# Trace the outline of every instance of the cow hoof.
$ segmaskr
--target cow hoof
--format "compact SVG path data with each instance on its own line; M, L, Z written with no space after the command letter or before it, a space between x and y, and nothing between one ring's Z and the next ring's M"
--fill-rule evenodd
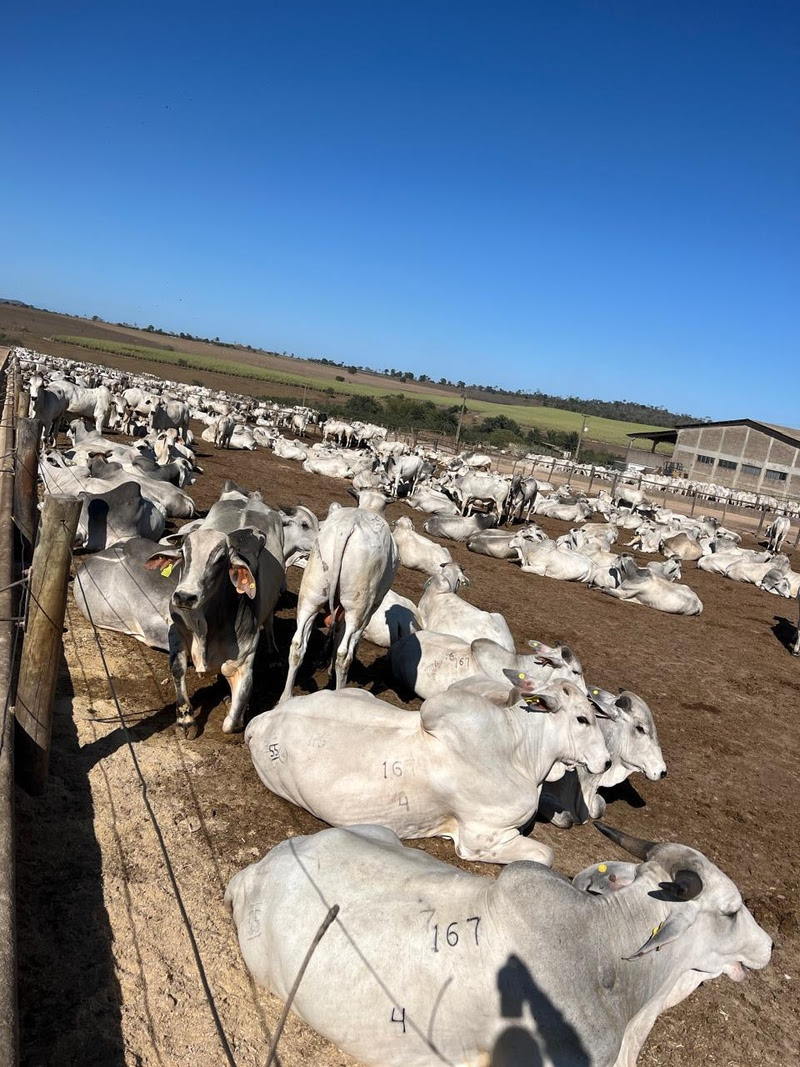
M237 720L230 715L225 717L222 726L223 733L228 733L241 732L244 726L243 722Z
M179 720L175 726L176 735L183 740L193 740L197 738L199 731L198 723L194 720L184 721Z

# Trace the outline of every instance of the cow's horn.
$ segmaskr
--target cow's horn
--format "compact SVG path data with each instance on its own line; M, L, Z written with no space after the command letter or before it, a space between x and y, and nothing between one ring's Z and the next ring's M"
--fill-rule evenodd
M643 861L647 860L651 851L657 843L638 838L616 829L596 819L594 825L598 830L632 855Z

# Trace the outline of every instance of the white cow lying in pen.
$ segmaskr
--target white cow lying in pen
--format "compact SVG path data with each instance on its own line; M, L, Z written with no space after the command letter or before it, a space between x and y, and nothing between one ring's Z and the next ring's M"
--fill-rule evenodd
M525 673L539 684L546 684L557 679L568 680L586 693L581 664L573 651L567 646L550 647L537 641L527 642L535 651L520 655L490 639L478 639L469 643L449 634L421 629L391 643L390 664L395 678L423 700L477 675L488 677L507 690L509 685L503 682L503 671L508 670Z
M743 903L738 887L700 852L682 844L644 842L597 823L607 835L637 856L638 864L613 862L615 881L608 878L608 864L595 864L572 882L539 864L511 864L494 881L447 865L420 850L404 847L392 831L376 825L334 829L284 841L232 879L224 896L236 923L242 957L256 981L285 1000L321 922L334 904L342 910L320 942L292 1006L297 1014L326 1038L369 1067L425 1067L486 1063L507 1067L633 1067L658 1015L686 998L701 983L724 974L736 981L768 964L773 944Z
M548 781L543 788L538 815L564 828L602 817L606 809L606 802L597 790L618 785L639 770L652 782L665 778L667 772L651 710L642 698L633 692L623 691L617 696L596 687L589 687L587 695L592 702L604 712L606 717L599 720L612 761L611 767L600 775L593 775L581 767L569 771L556 781Z
M458 596L456 591L462 586L470 586L466 575L456 563L450 562L441 566L439 570L426 581L423 594L418 605L418 615L425 629L453 635L469 642L482 637L491 639L510 651L514 651L514 639L502 614L495 612L487 612L474 606Z
M523 672L512 672L519 702L502 709L467 691L442 693L426 701L418 713L391 706L366 691L351 688L296 697L253 719L244 733L258 775L268 788L334 826L366 821L387 825L404 838L451 837L461 858L500 863L526 858L550 865L553 853L545 845L521 836L517 828L526 824L537 810L541 786L557 761L572 767L582 762L594 774L611 767L610 757L591 703L575 685L561 680L537 689Z
M618 558L618 568L620 584L613 588L603 588L606 594L621 600L631 601L667 613L682 615L699 615L703 609L702 602L695 592L687 586L673 583L666 578L658 576L646 568L639 568L631 556L623 555Z

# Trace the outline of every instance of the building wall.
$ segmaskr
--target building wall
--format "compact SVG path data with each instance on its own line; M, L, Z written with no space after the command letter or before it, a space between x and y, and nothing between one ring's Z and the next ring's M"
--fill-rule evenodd
M712 426L687 430L679 429L673 459L682 464L689 478L776 496L800 495L800 449L777 439L764 432L748 426L735 425L726 427ZM784 480L770 476L769 472L787 475ZM758 468L748 472L747 467Z

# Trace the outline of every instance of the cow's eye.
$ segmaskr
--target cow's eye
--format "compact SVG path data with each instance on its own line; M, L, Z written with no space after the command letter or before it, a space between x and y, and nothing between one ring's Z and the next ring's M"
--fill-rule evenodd
M576 720L583 725L589 725L589 721L587 717L583 715L579 715Z
M645 735L646 731L642 724L638 723L635 726L636 732L640 733Z

